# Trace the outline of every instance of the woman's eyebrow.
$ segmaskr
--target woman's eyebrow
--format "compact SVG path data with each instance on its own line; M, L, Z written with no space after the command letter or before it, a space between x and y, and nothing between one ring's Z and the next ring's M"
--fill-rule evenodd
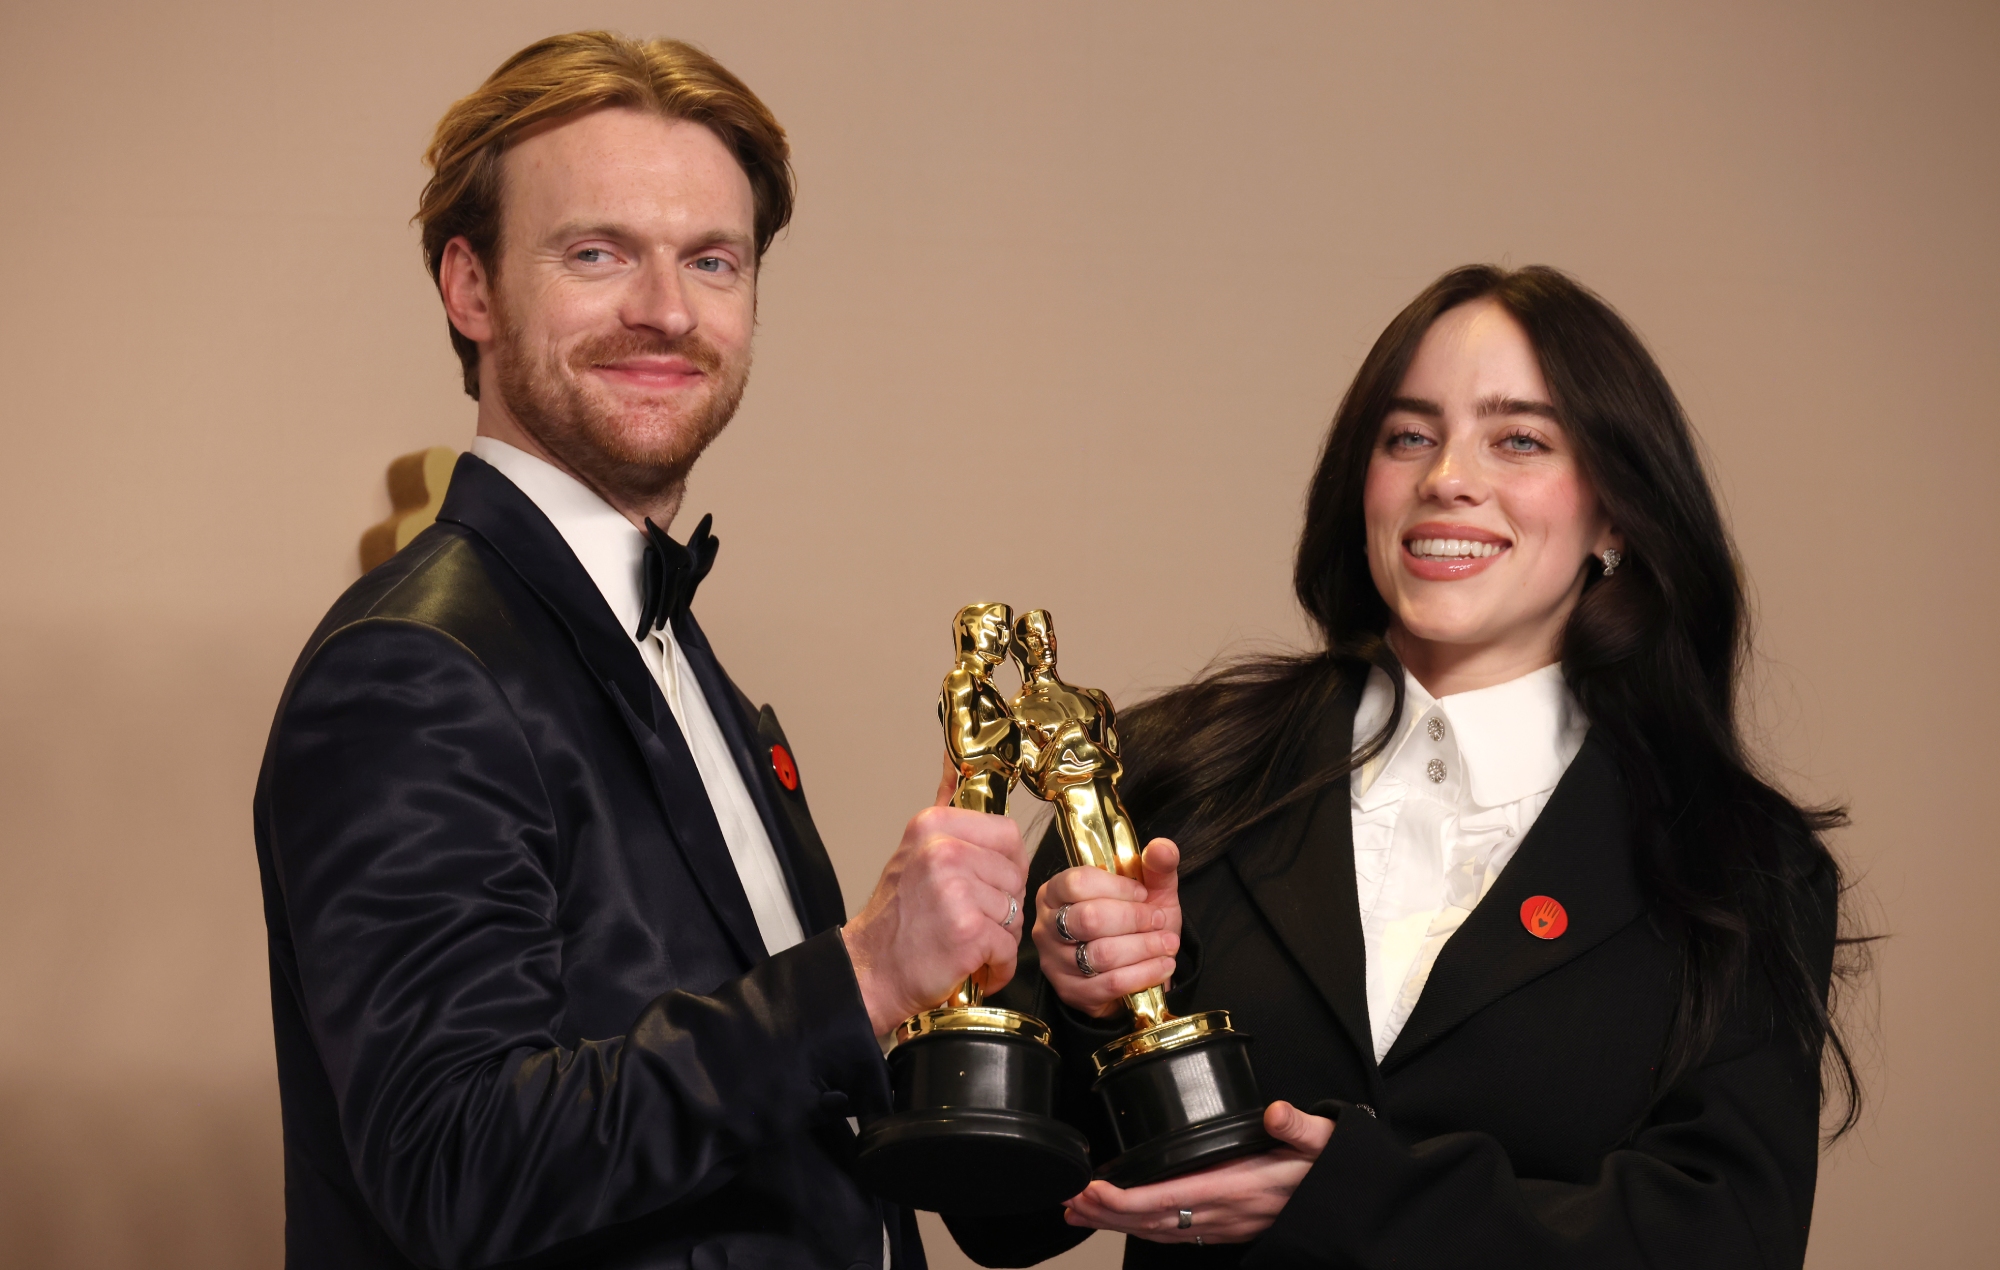
M1432 418L1441 418L1443 414L1441 406L1436 402L1419 398L1398 396L1392 398L1389 404L1389 412L1404 412Z
M1554 422L1560 422L1557 412L1551 404L1494 394L1480 399L1475 405L1475 416L1482 417L1517 415L1527 415L1541 417Z

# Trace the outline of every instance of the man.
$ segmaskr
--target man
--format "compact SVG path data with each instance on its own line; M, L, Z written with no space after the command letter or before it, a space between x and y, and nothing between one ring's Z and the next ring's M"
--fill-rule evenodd
M479 418L473 454L460 460L436 524L343 596L308 643L281 700L255 797L286 1140L289 1266L569 1266L923 1266L912 1218L863 1194L848 1174L853 1118L885 1111L889 1091L877 1038L984 964L1011 975L1026 859L1010 822L940 805L912 818L870 902L849 921L782 729L726 677L686 604L715 554L705 521L684 546L668 537L692 463L732 415L747 378L759 262L791 210L791 181L784 132L740 80L690 46L585 33L544 40L514 56L440 122L418 220Z

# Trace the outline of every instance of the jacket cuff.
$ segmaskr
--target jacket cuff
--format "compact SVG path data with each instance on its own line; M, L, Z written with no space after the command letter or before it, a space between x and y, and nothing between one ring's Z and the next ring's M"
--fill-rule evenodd
M822 1111L837 1117L872 1114L888 1109L890 1097L886 1065L868 1015L846 945L836 926L779 953L750 973L769 980L770 994L792 1012L809 1074L822 1089Z
M1181 943L1175 958L1175 969L1168 985L1168 999L1170 1008L1181 1014L1196 1012L1193 1000L1202 965L1201 944L1193 923L1183 909Z
M1313 1104L1307 1112L1335 1120L1335 1132L1272 1226L1258 1239L1244 1265L1262 1270L1270 1267L1336 1264L1341 1259L1336 1247L1348 1243L1330 1228L1339 1225L1365 1225L1369 1218L1356 1196L1375 1197L1370 1181L1394 1170L1394 1159L1404 1151L1402 1145L1369 1105L1327 1098Z

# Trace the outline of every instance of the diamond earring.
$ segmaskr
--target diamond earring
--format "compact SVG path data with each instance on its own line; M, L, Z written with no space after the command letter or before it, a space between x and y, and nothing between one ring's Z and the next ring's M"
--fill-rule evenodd
M1601 557L1603 576L1607 577L1612 576L1616 569L1623 561L1623 556L1616 548L1604 550Z

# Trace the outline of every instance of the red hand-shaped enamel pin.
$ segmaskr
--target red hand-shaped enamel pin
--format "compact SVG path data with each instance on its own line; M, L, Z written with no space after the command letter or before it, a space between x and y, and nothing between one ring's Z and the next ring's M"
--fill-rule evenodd
M1520 920L1529 933L1540 939L1552 940L1563 934L1567 928L1568 920L1567 913L1561 904L1551 897L1543 895L1532 896L1524 902L1520 910Z

